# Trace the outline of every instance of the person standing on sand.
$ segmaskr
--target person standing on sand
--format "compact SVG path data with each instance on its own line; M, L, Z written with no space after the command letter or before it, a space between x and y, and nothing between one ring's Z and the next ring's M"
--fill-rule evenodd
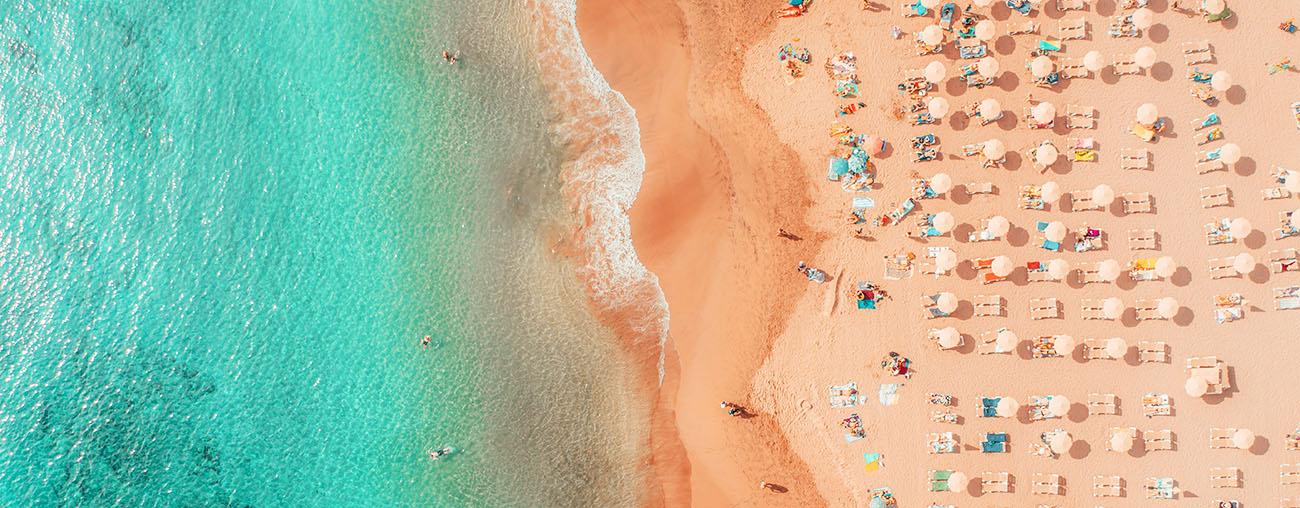
M783 238L790 240L801 240L798 236L794 234L789 232L782 228L778 228L777 236Z

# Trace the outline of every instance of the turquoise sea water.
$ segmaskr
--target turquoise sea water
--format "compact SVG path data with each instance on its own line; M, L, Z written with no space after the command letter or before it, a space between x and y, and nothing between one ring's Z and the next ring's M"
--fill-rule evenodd
M572 266L550 254L550 231L564 228L558 167L536 64L531 61L529 12L522 0L492 6L430 2L74 2L25 0L0 4L0 375L0 506L619 506L640 499L635 469L643 423L627 406L632 396L612 339L590 316ZM436 54L447 45L465 53L461 69L442 65ZM448 461L429 462L426 451L445 444L462 450ZM416 344L425 333L437 338L428 351Z

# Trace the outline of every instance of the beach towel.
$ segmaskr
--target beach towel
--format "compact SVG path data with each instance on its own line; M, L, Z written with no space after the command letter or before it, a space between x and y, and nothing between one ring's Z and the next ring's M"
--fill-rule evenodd
M865 209L874 208L875 204L874 198L867 197L855 197L852 201L852 207L855 209Z
M864 453L865 469L868 472L874 472L879 470L882 464L881 461L881 454L877 453Z
M828 169L828 179L832 181L839 181L841 177L842 177L849 172L848 160L836 157L829 158Z
M881 384L879 391L879 399L882 406L891 406L897 403L898 399L899 399L898 390L901 385L897 384Z
M829 387L830 402L831 408L844 408L851 407L859 403L860 395L857 390L856 383L851 383Z

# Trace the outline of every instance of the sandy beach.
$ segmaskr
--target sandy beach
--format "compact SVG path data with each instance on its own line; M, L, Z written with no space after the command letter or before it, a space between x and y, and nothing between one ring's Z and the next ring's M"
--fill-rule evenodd
M1208 506L1217 499L1240 501L1245 506L1275 506L1300 491L1277 480L1283 464L1300 462L1285 444L1297 421L1294 387L1286 375L1300 350L1286 329L1297 314L1275 308L1275 290L1300 284L1288 263L1270 264L1298 241L1274 236L1282 214L1300 205L1294 197L1263 199L1279 184L1274 167L1300 168L1292 103L1300 99L1300 74L1266 71L1300 41L1277 25L1298 12L1286 2L1229 3L1235 15L1214 24L1152 0L1153 24L1134 38L1107 35L1112 18L1131 12L1110 1L1092 1L1086 10L1062 12L1054 0L1026 16L999 4L973 10L996 26L986 51L1001 65L991 85L976 89L957 79L963 60L949 31L940 54L917 56L913 35L938 21L935 15L905 18L896 4L864 11L860 2L821 0L798 18L774 19L778 1L745 7L647 0L579 5L579 30L596 66L636 110L647 164L646 179L631 213L634 246L663 287L671 312L667 371L656 413L654 462L666 505L867 506L875 488L889 488L903 506L952 505L1147 506L1147 478L1173 478L1171 505ZM877 183L867 192L847 192L827 177L827 159L848 150L827 132L837 125L884 138L890 147L872 159ZM1105 68L1046 87L1035 86L1029 67L1034 46L1080 18L1087 34L1049 55L1058 66L1100 51ZM947 71L919 102L942 96L952 107L936 124L912 125L909 99L896 88L906 73L938 61ZM914 195L914 177L927 178L946 173L956 186L934 198L924 199L896 226L870 223ZM1194 397L1186 393L1188 359L1216 357L1225 373L1223 394ZM822 64L846 50L856 55L859 92L841 99ZM1108 451L1113 428L1171 434L1172 451L1139 442L1127 452ZM1209 75L1226 70L1234 81L1212 106L1192 96L1191 68ZM1144 103L1155 104L1167 127L1148 143L1129 132ZM1247 218L1252 230L1228 243L1207 245L1206 223ZM984 168L961 147L999 139L1008 149L1002 168ZM1018 206L1021 188L1051 182L1064 194L1039 210ZM1178 265L1172 276L1133 280L1130 262L1168 256ZM1070 335L1075 345L1060 358L1033 358L1031 343L1040 336ZM1249 429L1257 436L1247 449L1210 447L1213 429ZM1033 281L1026 264L1060 258L1072 268L1062 281ZM965 492L931 492L930 471L956 470L970 478ZM1156 62L1138 74L1117 76L1111 62L1152 47ZM983 397L1014 397L1023 407L1011 418L978 416ZM1113 259L1124 269L1113 282L1081 283L1080 268ZM942 236L916 238L918 217L950 213L956 225ZM981 355L980 337L1004 328L1016 333L1013 352ZM1064 396L1071 401L1060 417L1030 418L1033 396ZM924 298L950 291L960 303L948 318L925 319ZM951 249L959 263L947 276L922 274L933 247ZM787 43L812 55L800 78L792 79L776 52ZM1170 319L1140 320L1135 306L1169 296L1179 303ZM983 126L962 110L989 97L999 101L1005 117ZM1107 184L1118 197L1097 211L1075 211L1072 198L1091 198L1097 184ZM865 399L852 407L831 408L828 387L853 382ZM1232 143L1240 148L1241 159L1214 171L1197 156ZM859 309L851 288L867 280L888 293L873 309ZM1126 346L1118 359L1094 359L1084 341L1122 338ZM994 241L970 242L986 217L1005 216L1010 230ZM1007 256L1015 267L1005 279L985 283L992 270L975 268L974 259ZM1218 324L1215 296L1241 294L1241 319ZM1068 230L1060 252L1045 250L1038 223L1061 222ZM1061 429L1073 437L1060 453L1034 454L1043 434ZM1031 130L1026 112L1041 100L1057 109L1050 127ZM934 133L936 160L913 163L912 137ZM911 359L912 376L894 377L879 366L890 351ZM1084 307L1117 297L1123 308L1116 319L1091 319ZM1171 415L1144 417L1143 396L1168 393ZM956 328L964 344L942 351L927 335L946 326ZM1063 154L1044 169L1026 152L1047 140ZM930 454L929 434L950 432L957 440L956 453ZM887 257L911 253L916 259L902 277L886 278ZM1165 342L1168 361L1140 361L1139 342ZM854 413L861 418L865 438L846 443L840 421ZM823 285L808 281L793 268L801 259L831 275ZM1031 302L1055 297L1059 316L1032 320ZM1210 267L1244 252L1255 259L1239 274ZM1205 41L1212 48L1209 62L1188 65L1184 49ZM718 408L719 399L745 404L755 416L729 419ZM864 225L845 224L855 199L871 198ZM1060 475L1058 494L1038 494L1033 482L1040 475ZM1094 482L1120 477L1120 497L1099 498ZM1005 452L981 453L986 433L1006 433ZM1150 162L1145 169L1122 169L1121 155L1144 152ZM1237 468L1239 488L1211 478L1212 468ZM1092 395L1115 395L1115 415L1087 404ZM1007 494L980 483L1004 472L1011 479ZM1077 232L1098 230L1089 250L1075 251ZM881 404L880 384L898 384L896 402ZM1092 111L1092 129L1066 117L1072 111ZM1032 21L1040 33L1011 36L1008 30ZM1129 238L1154 229L1154 250ZM952 395L952 406L930 404L930 392ZM1002 309L986 316L974 303L996 301ZM935 410L951 410L957 422L932 421ZM880 455L879 469L869 471L863 455ZM861 102L856 113L837 115L842 105ZM780 485L779 493L758 489L760 480ZM1224 139L1197 144L1217 127ZM1217 126L1193 127L1213 112ZM781 227L802 239L776 237Z

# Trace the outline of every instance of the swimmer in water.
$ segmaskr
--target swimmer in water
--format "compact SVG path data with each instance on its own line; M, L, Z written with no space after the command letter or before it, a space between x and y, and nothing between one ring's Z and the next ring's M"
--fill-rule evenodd
M421 339L420 343L423 347L424 349L428 349L431 343L432 339L430 335L426 335Z
M442 56L446 63L453 65L457 63L459 57L459 53L454 54L447 50L442 50Z

